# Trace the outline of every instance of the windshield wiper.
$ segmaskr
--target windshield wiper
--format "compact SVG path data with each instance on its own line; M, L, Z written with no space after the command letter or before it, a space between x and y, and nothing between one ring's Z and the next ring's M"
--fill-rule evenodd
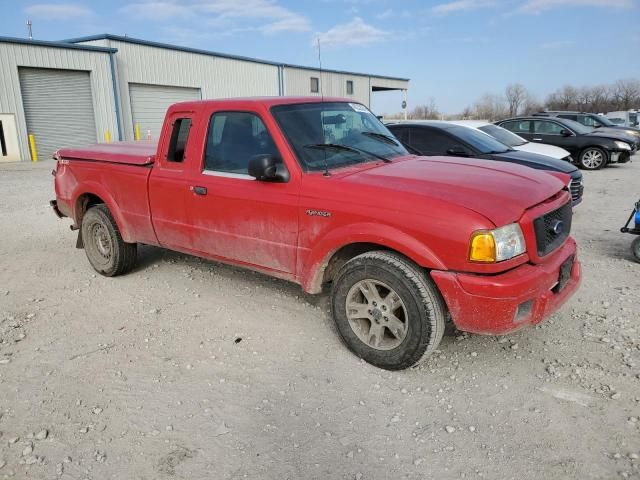
M378 154L365 150L354 147L339 144L329 143L320 143L316 144L308 144L304 145L304 148L319 149L328 149L352 152L370 156L378 159L383 161L387 163L391 163L391 160Z
M387 144L391 144L395 146L399 146L398 142L392 137L388 135L376 132L368 131L362 131L364 132L359 132L363 135L377 139L382 141Z

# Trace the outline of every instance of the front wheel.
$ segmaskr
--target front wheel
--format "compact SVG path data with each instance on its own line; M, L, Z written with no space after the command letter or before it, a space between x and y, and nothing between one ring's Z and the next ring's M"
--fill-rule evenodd
M640 263L640 236L635 239L634 240L631 245L631 250L635 260Z
M601 168L606 165L608 160L605 152L599 148L593 147L589 147L582 151L579 158L579 162L581 167L587 170L596 170Z
M82 219L81 228L82 239L88 260L97 272L108 277L124 274L131 270L135 264L137 253L137 245L133 243L128 243L123 240L117 225L106 205L95 205L87 210Z
M399 370L420 364L436 349L443 336L445 321L445 304L438 290L422 269L401 255L384 251L374 251L359 255L346 263L339 271L332 288L331 309L340 336L350 350L369 363L388 370Z

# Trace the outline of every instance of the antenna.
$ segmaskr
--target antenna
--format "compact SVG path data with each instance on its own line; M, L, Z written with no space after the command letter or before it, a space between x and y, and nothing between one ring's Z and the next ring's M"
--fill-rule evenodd
M322 74L321 45L320 38L319 35L317 39L318 51L319 73L319 87L321 95L321 105L324 106L324 100L323 85ZM330 176L327 159L327 154L326 149L323 149L324 160L324 164L325 170L323 174L325 176ZM323 110L322 108L320 112L321 125L322 129L323 143L326 143L325 134L325 130Z
M26 23L28 33L28 37L31 41L33 39L32 30L32 22L29 18Z

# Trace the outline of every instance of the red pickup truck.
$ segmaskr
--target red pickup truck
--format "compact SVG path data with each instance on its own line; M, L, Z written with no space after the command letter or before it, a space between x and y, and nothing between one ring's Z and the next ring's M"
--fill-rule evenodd
M572 214L570 195L562 181L546 173L512 164L445 157L421 157L410 154L365 106L342 99L280 97L205 101L176 104L169 108L159 142L114 143L56 152L54 211L60 216L70 217L79 233L77 247L83 247L93 268L107 277L127 273L135 264L137 244L153 245L250 268L300 284L305 291L317 294L330 284L332 313L342 339L353 352L370 363L388 369L401 369L418 364L437 348L449 317L461 331L499 335L540 321L562 305L579 287L581 269L570 233Z

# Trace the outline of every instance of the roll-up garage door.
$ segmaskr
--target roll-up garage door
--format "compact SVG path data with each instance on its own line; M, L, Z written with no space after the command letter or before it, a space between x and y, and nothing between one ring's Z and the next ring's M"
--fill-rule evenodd
M129 89L134 130L138 125L142 139L146 138L150 135L152 139L158 139L160 134L165 115L168 107L174 103L201 99L200 89L194 88L129 83Z
M58 148L96 143L97 139L90 78L89 72L85 71L29 68L19 67L20 84L28 134L34 134L38 158L49 159Z

